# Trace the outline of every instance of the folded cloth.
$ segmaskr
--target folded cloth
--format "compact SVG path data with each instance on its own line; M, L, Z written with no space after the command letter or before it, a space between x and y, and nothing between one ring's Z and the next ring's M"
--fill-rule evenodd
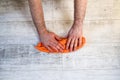
M69 49L66 49L65 46L66 48L67 38L65 38L59 41L58 42L64 46L64 49L63 52L56 52L55 50L51 53L66 53L70 52ZM45 47L44 46L41 42L39 43L34 47L38 50L44 52L50 53L50 51ZM82 36L82 44L81 45L76 47L76 51L77 50L83 47L86 41L84 36L83 38Z

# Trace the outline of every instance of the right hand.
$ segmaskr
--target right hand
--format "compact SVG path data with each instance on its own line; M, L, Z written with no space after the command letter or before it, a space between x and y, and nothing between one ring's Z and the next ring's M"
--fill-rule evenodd
M61 38L54 33L53 32L45 31L40 34L40 39L43 45L51 52L53 52L53 50L57 51L58 53L59 51L62 52L64 48L63 45L58 42L58 41L62 39L63 38Z

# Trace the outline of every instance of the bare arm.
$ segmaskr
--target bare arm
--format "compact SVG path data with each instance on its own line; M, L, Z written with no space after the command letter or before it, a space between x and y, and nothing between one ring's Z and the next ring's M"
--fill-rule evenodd
M70 51L75 50L76 47L81 45L82 39L81 41L82 37L82 30L83 22L85 15L86 10L87 0L74 0L74 22L68 34L68 39L66 47L68 49L70 49Z
M86 10L87 0L74 0L74 21L76 22L83 23L83 22L85 15Z
M32 16L34 23L40 35L43 31L46 31L46 28L44 19L44 15L42 5L41 0L29 0L29 4Z
M54 33L52 32L47 31L44 19L44 15L42 5L42 1L40 0L28 0L29 2L30 9L34 23L38 31L38 33L40 37L41 42L42 42L47 49L52 52L54 50L63 52L61 51L63 51L63 47L59 42L58 44L58 40L62 39Z

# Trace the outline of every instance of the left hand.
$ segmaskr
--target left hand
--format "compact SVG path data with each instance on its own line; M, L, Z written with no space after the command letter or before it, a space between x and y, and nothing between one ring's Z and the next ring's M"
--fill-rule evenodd
M77 46L80 46L82 42L82 26L84 26L80 23L74 23L69 32L68 33L68 39L66 47L66 49L69 49L71 51L75 50Z

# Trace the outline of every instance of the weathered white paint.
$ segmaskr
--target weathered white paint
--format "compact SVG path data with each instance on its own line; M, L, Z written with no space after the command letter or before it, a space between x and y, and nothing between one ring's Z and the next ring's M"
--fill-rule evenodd
M34 25L32 21L27 0L0 0L0 80L55 80L120 80L120 26L120 4L119 6L120 2L119 0L88 0L88 6L83 28L83 33L86 38L87 42L85 46L81 49L75 52L73 52L66 54L49 54L37 51L34 47L39 41L39 38ZM73 0L42 0L44 9L46 23L48 30L52 31L61 36L66 36L69 30L72 25L73 17Z

